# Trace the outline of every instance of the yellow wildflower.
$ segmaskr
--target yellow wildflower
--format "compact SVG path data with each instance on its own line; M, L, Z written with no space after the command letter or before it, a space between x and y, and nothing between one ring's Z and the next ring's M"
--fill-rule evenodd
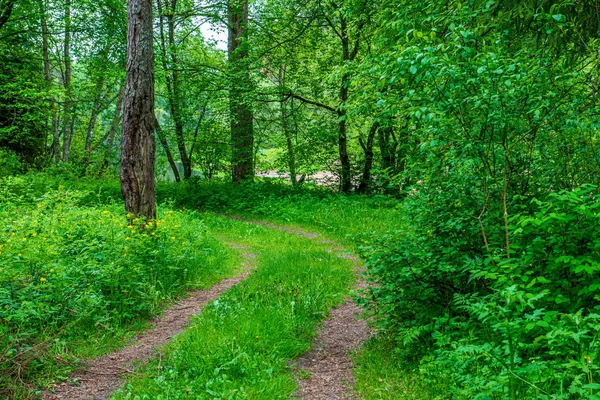
M42 282L45 282L46 280L46 278L42 278L44 277L40 278L41 283Z

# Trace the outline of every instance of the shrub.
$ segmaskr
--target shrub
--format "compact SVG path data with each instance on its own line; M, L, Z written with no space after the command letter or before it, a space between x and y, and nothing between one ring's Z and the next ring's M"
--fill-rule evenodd
M232 266L227 260L230 253L211 237L198 214L175 212L165 206L158 221L140 229L141 223L127 225L121 205L86 206L90 193L62 189L52 190L38 197L31 183L24 178L9 178L0 183L0 387L10 389L12 380L18 377L27 381L59 364L63 368L74 361L70 354L78 351L72 344L88 338L95 342L104 336L123 336L117 334L157 313L162 305L191 285L205 286L217 281ZM52 357L57 352L63 356Z
M396 232L381 238L366 238L361 251L369 260L369 272L379 284L369 291L368 301L381 329L396 340L403 355L420 361L422 374L432 383L444 380L452 381L452 392L457 398L502 399L546 398L561 399L596 398L600 386L594 382L598 371L598 336L600 332L599 280L600 264L600 215L596 186L586 186L579 189L551 194L544 201L534 200L508 221L510 249L508 253L497 244L490 253L483 247L477 219L453 217L467 214L452 208L450 196L437 195L436 203L440 208L432 207L424 193L407 200L405 205L413 214L412 231ZM500 237L503 226L498 224L496 233L489 231L491 237ZM455 205L462 208L465 200L460 198Z

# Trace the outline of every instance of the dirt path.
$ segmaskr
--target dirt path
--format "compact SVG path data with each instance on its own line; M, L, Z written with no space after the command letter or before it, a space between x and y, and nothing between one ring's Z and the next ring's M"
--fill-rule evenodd
M330 400L355 399L353 392L354 380L352 372L353 363L350 354L357 349L369 338L370 334L366 321L359 318L361 310L353 300L349 298L340 306L332 310L329 318L320 329L312 351L305 354L296 360L298 371L296 380L298 387L295 397L306 400ZM366 283L357 259L353 256L335 251L340 257L354 259L356 268L357 281L355 289L366 289ZM302 379L304 375L308 375L306 379Z
M356 398L352 392L354 381L352 373L352 361L350 355L352 351L358 348L368 339L370 334L366 322L359 318L361 311L352 299L346 299L345 303L330 312L330 317L320 329L314 344L314 349L294 361L293 365L297 370L297 380L298 390L294 397L306 400L329 400L352 399ZM340 257L354 261L357 280L355 288L361 290L367 287L363 274L363 269L358 258L354 255L345 251L342 246L332 240L320 238L320 243L330 246L329 251L334 252ZM238 216L227 216L230 218L251 223L317 241L322 235L296 227L289 227L277 225L269 222L246 219Z
M46 392L41 396L45 400L67 399L72 400L93 400L106 399L113 392L123 384L124 376L134 370L134 363L146 361L155 354L155 347L161 346L186 327L191 316L199 313L206 304L217 298L225 291L244 280L255 267L253 259L257 256L247 251L246 247L238 244L226 243L232 247L243 250L243 272L238 276L226 279L209 289L189 292L187 298L182 300L164 313L155 323L154 327L137 338L135 343L118 351L92 361L81 371L70 377L74 380L80 382L80 386L75 386L68 382L63 383Z

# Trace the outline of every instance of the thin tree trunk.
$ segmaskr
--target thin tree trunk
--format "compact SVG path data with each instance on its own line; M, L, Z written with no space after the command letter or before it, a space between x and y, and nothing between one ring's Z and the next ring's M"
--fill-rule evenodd
M348 93L349 75L345 73L342 78L342 85L340 91L340 106L337 113L338 117L338 146L341 168L341 191L348 194L352 188L351 167L350 160L347 148L347 111L343 108L348 99Z
M254 147L253 114L248 97L252 85L249 72L248 59L248 0L229 0L228 9L228 59L231 84L229 99L230 105L232 156L232 183L239 183L246 180L252 180L254 173L253 153Z
M102 95L102 91L104 84L104 77L101 73L96 86L94 101L92 109L92 112L88 126L85 143L84 164L82 173L82 177L86 175L89 166L91 155L91 151L93 136L98 115L101 105Z
M113 148L116 134L122 117L123 105L125 90L125 85L121 84L117 101L115 108L115 114L108 132L105 139L104 138L102 142L106 141L106 148L103 154L103 162L99 172L99 176L103 176L108 167L109 163L109 155Z
M46 84L46 90L51 91L53 84L49 53L49 42L48 17L46 4L46 0L40 0L41 14L42 40L42 52L44 73L44 77ZM60 145L59 143L60 133L58 125L58 116L57 116L55 99L49 96L48 103L52 113L52 124L53 140L50 148L51 156L54 156L56 162L60 161ZM46 139L45 146L48 144Z
M71 143L73 134L73 120L71 106L71 91L72 69L72 63L70 51L71 37L71 0L65 0L65 14L64 19L65 27L64 50L64 65L65 69L64 74L64 79L65 97L64 104L63 127L63 138L62 161L66 163L69 159L71 147Z
M340 104L337 110L338 120L338 145L341 168L341 184L340 188L343 193L349 193L352 188L351 166L347 146L347 113L345 107L349 97L350 74L344 73L342 77L339 95L339 100ZM351 55L346 18L342 16L341 19L340 34L342 45L343 62L352 61L354 57Z
M362 138L358 140L365 154L365 162L361 179L357 192L362 194L367 193L370 184L371 176L371 168L372 170L374 156L373 147L376 133L380 128L380 122L374 122L371 127L365 144Z
M168 161L172 169L176 182L181 182L180 174L169 147L168 143L159 123L158 119L155 118L155 129L160 142L162 146L165 151Z
M290 179L292 186L296 186L297 182L296 164L295 157L295 152L292 134L289 125L289 119L286 101L288 97L284 95L282 90L282 95L280 101L280 106L282 122L282 128L286 141L288 153L288 166L290 174ZM285 86L285 72L286 74L285 66L280 66L278 78L280 87L283 89Z
M175 14L177 6L177 0L171 0L167 4L167 9L165 14L164 10L162 0L157 0L157 4L159 13L159 27L161 43L161 59L166 78L169 105L175 128L175 136L180 157L184 172L184 180L190 179L192 172L192 163L186 147L183 119L181 108L181 92L178 62L177 49L175 38ZM164 19L165 15L168 37L168 44L164 29L165 22Z
M128 5L127 69L126 89L124 103L124 113L123 117L121 167L120 175L122 192L126 211L130 220L134 217L141 217L146 220L152 220L156 218L155 183L154 177L155 157L156 149L154 135L154 60L153 37L152 0L129 0Z
M7 0L9 1L5 4L4 4L2 8L0 8L0 29L4 28L3 27L8 21L9 20L13 10L16 3L16 0Z

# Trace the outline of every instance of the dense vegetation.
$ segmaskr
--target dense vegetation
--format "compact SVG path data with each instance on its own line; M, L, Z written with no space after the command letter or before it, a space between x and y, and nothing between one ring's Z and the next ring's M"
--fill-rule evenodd
M144 59L156 72L144 89L157 95L139 116L132 115L135 90L131 90L127 39L134 13L120 0L0 0L0 396L26 396L67 375L81 358L89 358L118 347L162 308L190 287L207 286L234 272L238 257L221 240L245 232L241 225L229 225L211 212L240 214L310 227L356 248L366 263L370 287L361 301L378 335L356 354L357 390L364 398L599 399L598 365L600 322L600 255L599 52L600 6L595 0L453 1L429 0L247 1L129 0L144 5L154 46ZM349 288L351 272L333 276L311 260L298 261L316 273L323 293L311 293L314 283L293 264L287 275L320 301L298 310L305 332L284 323L264 344L246 343L245 368L255 368L251 380L270 370L271 391L293 392L284 361L304 351L318 322ZM267 313L277 322L289 312L274 306L290 300L286 281L260 303L246 293L279 274L275 266L287 263L285 250L274 260L260 240L274 234L252 229L246 239L265 253L264 271L226 296L223 304L249 303L245 314L233 317L214 303L191 331L169 347L175 386L210 380L209 374L179 375L182 345L211 329L258 320ZM132 165L138 149L143 149L146 181L156 161L158 215L122 212L122 192L127 200L131 189L117 184L120 163ZM131 381L122 397L151 393L163 375ZM146 144L128 140L138 121L144 121ZM207 39L208 27L226 29L229 45L226 51L222 35ZM268 352L274 357L259 368L256 360ZM280 339L292 335L295 341L282 349ZM226 331L218 348L232 345ZM236 389L223 383L219 397ZM150 72L137 61L136 72ZM237 357L222 351L213 357ZM276 236L273 247L285 245Z

